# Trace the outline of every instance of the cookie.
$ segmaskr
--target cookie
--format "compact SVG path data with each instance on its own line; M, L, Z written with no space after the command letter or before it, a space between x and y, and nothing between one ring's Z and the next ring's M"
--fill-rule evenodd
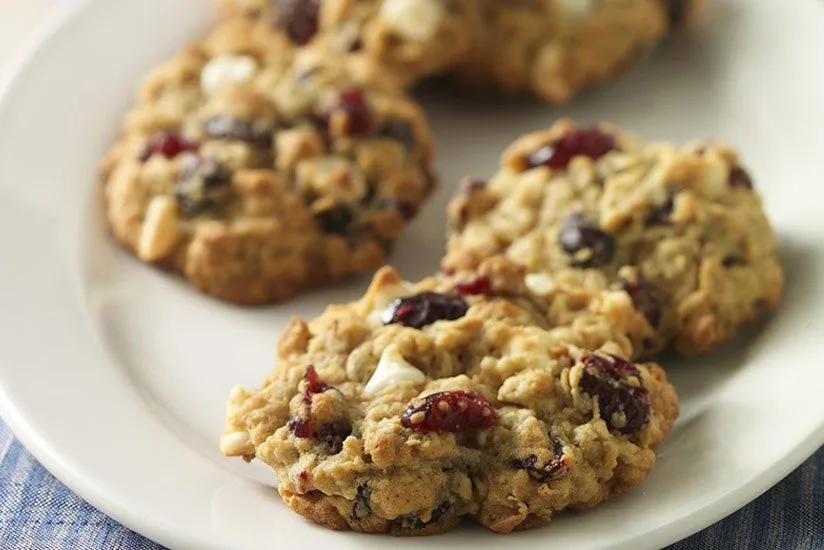
M733 337L739 328L780 303L784 277L777 253L777 241L750 176L732 148L712 142L697 142L679 149L667 143L648 143L609 125L581 129L564 120L548 130L521 137L503 154L501 171L489 181L467 182L448 207L451 232L444 268L470 270L488 257L502 254L524 265L531 274L543 274L556 284L578 284L590 288L624 288L655 330L646 351L649 355L669 345L684 354L700 354Z
M110 149L101 167L109 226L118 241L142 260L182 273L195 287L222 300L240 304L258 304L288 299L303 289L335 281L354 273L370 272L382 265L396 238L433 189L432 143L423 114L392 82L381 78L365 60L340 58L315 48L297 52L284 37L242 17L221 22L208 36L149 74L138 92L137 103L127 115L120 140Z
M423 77L442 72L454 65L468 53L472 39L472 22L478 15L476 1L466 0L218 0L219 13L227 17L246 16L287 36L294 45L303 46L323 42L343 54L367 57L410 85Z
M500 533L544 525L563 509L585 510L638 484L655 465L654 447L664 439L679 412L676 394L658 365L630 363L625 336L614 342L609 323L601 323L598 334L541 327L546 318L525 300L522 273L496 258L485 263L474 279L469 272L435 276L416 285L403 281L391 267L379 271L366 295L356 303L331 307L311 323L295 318L280 338L276 368L257 390L234 389L229 399L225 432L220 443L224 455L260 460L278 472L280 496L294 511L328 528L400 535L428 535L454 528L464 516Z
M480 0L481 18L474 32L475 42L470 55L464 58L456 71L457 79L473 86L494 86L508 93L532 92L552 103L564 103L585 89L624 72L658 44L671 28L686 26L698 16L700 0L558 0L518 2L505 2L498 0Z

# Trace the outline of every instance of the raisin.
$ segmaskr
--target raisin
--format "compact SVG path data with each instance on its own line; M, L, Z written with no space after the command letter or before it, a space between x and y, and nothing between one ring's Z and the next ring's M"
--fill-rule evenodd
M526 161L527 169L543 166L558 170L566 169L574 157L584 156L597 160L616 148L615 137L595 127L587 128L572 130L562 137L553 142L543 146L527 156Z
M434 393L422 398L414 400L408 407L401 419L402 425L415 431L424 432L458 432L482 430L492 427L496 422L497 414L488 401L478 393L470 391L459 390Z
M646 224L649 226L666 226L671 225L671 216L674 209L675 197L675 193L669 192L666 201L660 206L656 207L650 211L646 219Z
M451 508L451 504L446 500L433 510L428 521L422 521L418 515L406 515L395 518L394 523L402 529L409 531L422 529L441 520L449 510Z
M314 435L325 448L328 453L334 455L340 453L342 449L344 440L352 433L352 429L349 423L344 420L339 420L322 425L316 434Z
M285 32L295 44L304 45L311 41L318 31L319 23L319 0L275 0L274 13L274 25Z
M385 122L378 131L378 135L400 142L408 152L413 150L417 141L416 135L412 124L407 120L397 118L393 118Z
M747 259L738 253L731 253L722 258L722 263L723 267L730 269L731 268L741 267L748 264Z
M544 465L538 465L538 459L537 455L533 454L525 458L513 458L510 462L511 467L525 470L531 478L541 483L545 483L558 478L568 467L568 463L563 454L563 447L559 441L553 438L553 444L555 457Z
M271 147L273 136L273 129L267 126L263 126L253 121L235 118L229 115L218 115L207 119L204 123L203 128L206 135L214 139L227 140L237 140L246 142L259 147Z
M139 154L138 158L141 162L145 162L152 156L158 154L162 155L168 159L172 159L185 152L196 152L198 148L197 144L188 140L182 136L176 133L164 132L157 132L150 136L147 142Z
M581 389L597 401L601 417L613 432L626 435L633 435L639 432L649 421L651 415L649 394L641 384L640 372L634 364L615 356L607 356L591 354L583 359L583 370L580 382Z
M394 302L383 312L381 319L385 325L394 324L400 324L407 327L420 329L439 320L456 320L462 317L467 313L469 306L461 296L441 294L434 292L424 292L419 294L399 299Z
M357 88L351 88L338 92L327 94L321 99L317 114L317 118L320 125L330 132L339 132L346 136L364 136L371 132L373 125L373 114L367 102L365 93ZM335 117L334 129L332 121Z
M365 519L371 511L370 501L371 497L371 491L366 483L357 486L356 498L352 508L351 517L352 520L357 521Z
M635 281L631 281L623 277L619 277L619 285L630 297L635 307L648 321L651 327L658 328L661 321L663 306L663 296L659 288L639 274Z
M492 295L492 285L491 280L487 277L482 276L471 280L458 283L455 288L458 293L464 295Z
M578 212L567 217L562 224L559 239L560 244L565 252L569 255L573 266L587 268L601 266L607 264L613 259L615 250L613 238L607 233L597 227Z
M181 212L188 215L196 215L213 208L226 199L231 191L232 172L220 162L214 159L191 156L185 160L179 179L174 185L173 190Z
M753 185L751 177L745 169L739 166L735 166L730 172L728 182L731 188L743 188L753 190Z
M350 227L355 218L354 214L351 208L345 205L339 204L331 208L319 212L315 214L315 220L321 231L327 234L335 234L345 236L349 234Z

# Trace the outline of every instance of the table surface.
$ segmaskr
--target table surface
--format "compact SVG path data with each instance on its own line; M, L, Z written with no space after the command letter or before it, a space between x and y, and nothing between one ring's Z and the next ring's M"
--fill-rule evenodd
M78 497L47 472L23 447L4 424L0 423L0 549L31 550L66 548L89 550L163 550L160 546L125 528ZM741 510L701 532L670 547L674 550L701 548L724 549L773 549L824 550L824 447L803 465L775 487ZM40 23L57 13L75 0L0 0L0 71L8 58Z

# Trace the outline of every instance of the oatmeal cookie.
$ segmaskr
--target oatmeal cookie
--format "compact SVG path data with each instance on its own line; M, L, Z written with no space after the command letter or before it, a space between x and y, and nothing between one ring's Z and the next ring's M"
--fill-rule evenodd
M426 76L445 71L468 53L472 40L472 22L479 16L476 2L472 0L218 0L219 12L226 17L244 16L257 20L259 24L278 31L287 37L296 46L314 45L319 42L326 42L330 48L344 54L367 57L382 66L384 70L410 84Z
M749 175L733 149L713 142L696 142L680 149L665 143L648 144L610 125L578 129L570 121L563 121L548 130L521 137L503 154L501 171L488 182L467 182L449 206L451 234L443 264L446 269L472 269L486 257L503 254L523 264L530 273L543 273L557 285L574 284L592 288L623 288L646 316L655 333L646 352L650 354L668 345L685 354L703 353L734 336L739 327L780 303L784 278L777 254L777 241Z
M454 528L462 517L470 518L501 534L548 523L562 509L587 509L638 484L655 465L654 447L664 439L679 412L676 394L658 365L630 363L628 341L603 322L587 334L544 326L546 319L524 296L523 272L499 258L485 262L474 278L468 272L433 277L415 285L404 282L391 267L379 271L366 295L356 303L331 307L311 323L295 318L280 339L275 370L257 390L234 389L230 397L221 449L225 455L261 460L278 472L280 496L295 511L329 528L401 535L428 535Z
M296 52L286 38L242 17L224 21L209 35L151 73L139 89L137 103L126 116L122 137L109 151L101 167L109 225L116 238L142 260L180 272L201 291L237 304L256 304L288 299L301 290L379 267L407 221L413 217L434 186L432 141L423 114L396 86L380 77L365 60L342 59L316 49Z
M656 46L671 28L685 26L699 14L699 0L534 0L526 1L478 0L481 13L474 31L474 46L456 70L457 78L473 85L493 85L508 93L533 92L551 103L562 103L568 101L582 90L625 71Z

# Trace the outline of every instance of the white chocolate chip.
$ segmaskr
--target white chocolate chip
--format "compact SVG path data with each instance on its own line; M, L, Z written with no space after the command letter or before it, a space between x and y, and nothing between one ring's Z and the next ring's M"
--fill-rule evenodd
M384 0L380 10L380 19L396 33L401 36L410 40L423 41L431 39L436 33L444 15L442 0Z
M426 375L418 369L406 361L394 344L390 344L384 351L376 369L372 376L364 388L364 392L374 395L382 390L400 382L407 381L418 384L426 381Z
M595 7L595 3L594 0L556 0L556 4L562 15L574 20L582 20L588 17L593 11Z
M372 306L372 312L368 315L367 322L372 326L379 326L383 324L381 317L382 313L396 300L410 295L414 293L414 289L412 285L404 281L394 286L383 289L382 293L375 297Z
M539 296L544 296L553 292L556 286L551 277L543 273L534 273L526 275L524 282L528 289L533 293Z
M149 262L160 260L170 252L177 242L179 235L178 223L179 219L176 202L171 197L163 196L157 196L149 203L138 243L138 256L143 260Z
M254 452L248 432L244 431L237 431L224 434L220 437L219 447L222 453L227 456L236 456L248 454Z
M210 96L215 94L224 86L228 84L249 82L257 72L257 63L255 59L249 56L222 55L214 58L203 67L201 74L201 88L206 95Z

